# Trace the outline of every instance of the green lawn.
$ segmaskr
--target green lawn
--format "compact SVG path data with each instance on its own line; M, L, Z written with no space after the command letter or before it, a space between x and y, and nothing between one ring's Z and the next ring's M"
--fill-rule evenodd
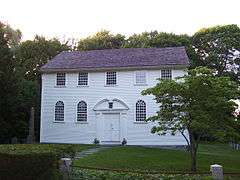
M170 150L155 148L136 147L130 146L124 147L114 147L111 149L104 150L95 154L90 155L81 159L75 161L73 166L90 167L102 168L117 169L125 170L142 171L160 171L177 172L181 171L188 172L190 169L190 160L189 153L181 150ZM231 149L228 145L220 144L200 144L198 155L198 170L201 172L209 172L210 164L221 164L224 168L224 172L236 172L240 173L240 151L235 150Z

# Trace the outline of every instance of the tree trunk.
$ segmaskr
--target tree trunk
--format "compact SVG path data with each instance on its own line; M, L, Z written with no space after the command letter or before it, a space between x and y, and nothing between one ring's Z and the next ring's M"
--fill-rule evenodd
M197 162L196 148L194 147L192 148L191 146L191 171L196 172L197 170L197 165L196 160Z
M189 131L190 146L191 160L191 171L196 172L197 170L197 143L194 138L194 135Z

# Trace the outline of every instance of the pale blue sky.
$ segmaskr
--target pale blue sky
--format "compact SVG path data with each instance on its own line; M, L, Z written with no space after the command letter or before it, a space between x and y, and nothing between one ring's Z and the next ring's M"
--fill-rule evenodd
M18 28L22 31L24 39L32 39L35 34L43 35L47 37L72 38L70 37L81 38L90 35L102 29L110 30L114 33L121 33L127 35L154 30L177 33L178 34L183 33L192 34L200 28L221 24L236 24L240 25L240 0L0 0L0 21L7 22L14 28Z

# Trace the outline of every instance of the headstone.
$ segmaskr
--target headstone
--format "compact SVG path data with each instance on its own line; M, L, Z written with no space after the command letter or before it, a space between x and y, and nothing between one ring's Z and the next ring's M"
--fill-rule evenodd
M12 139L11 137L11 144L17 144L18 142L18 141L17 137L13 137Z
M210 170L212 174L212 178L215 180L223 180L223 169L221 165L215 164L210 166Z
M32 106L31 110L29 124L29 133L27 139L27 143L34 143L35 142L35 138L34 125L34 109Z
M69 179L69 175L71 170L71 165L72 161L71 158L61 158L61 163L59 167L59 169L62 173L63 177L63 180L65 180Z

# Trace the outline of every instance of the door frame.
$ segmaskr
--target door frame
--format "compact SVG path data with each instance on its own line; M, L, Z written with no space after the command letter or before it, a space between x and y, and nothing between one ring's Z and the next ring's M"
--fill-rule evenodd
M100 139L100 144L121 144L123 138L127 138L127 111L123 110L119 111L119 110L117 111L97 111L96 114L96 137L99 141ZM116 142L106 141L105 142L103 138L104 136L104 114L119 114L119 137L120 141Z
M121 123L120 119L121 113L119 112L114 112L108 113L110 112L106 113L102 113L103 115L103 120L102 118L103 123L102 121L103 125L103 136L102 137L106 136L105 135L105 122L106 124L105 119L106 115L108 115L113 114L111 115L115 114L113 115L118 115L118 122L119 120L118 125L119 125L118 129L119 133L118 131L119 140L116 141L111 139L112 140L105 140L102 142L120 142L121 141L120 137L121 139Z

